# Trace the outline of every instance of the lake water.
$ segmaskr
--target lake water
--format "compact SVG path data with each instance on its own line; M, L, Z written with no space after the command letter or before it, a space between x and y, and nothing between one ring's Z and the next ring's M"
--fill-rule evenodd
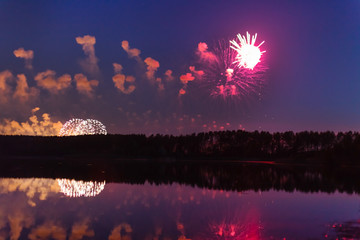
M272 168L261 168L258 172L261 176L265 172L274 177L272 185L265 175L260 179L250 179L245 183L240 181L238 176L233 177L233 187L229 187L229 182L222 190L221 183L225 177L211 175L209 169L201 171L208 181L173 181L163 180L150 184L154 180L137 181L81 180L73 180L62 178L0 178L0 239L68 239L72 240L89 239L107 239L112 240L147 239L151 240L172 239L178 240L193 239L342 239L360 239L360 199L357 192L343 192L345 188L335 177L332 182L323 174L312 171L301 172L304 179L298 179L299 182L313 183L316 188L310 186L308 191L301 188L295 182L297 177L281 170L282 176ZM258 186L261 181L268 181L263 188ZM251 169L241 167L243 172ZM246 190L239 191L236 186ZM356 184L349 189L356 188Z

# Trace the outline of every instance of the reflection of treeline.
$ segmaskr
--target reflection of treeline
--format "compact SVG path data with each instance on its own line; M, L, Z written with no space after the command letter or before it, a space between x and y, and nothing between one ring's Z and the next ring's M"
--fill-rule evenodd
M62 159L41 159L30 161L26 159L13 159L1 162L0 171L0 177L16 177L27 178L31 177L54 178L67 178L87 181L91 180L135 184L142 184L149 182L156 185L178 183L202 188L241 191L253 190L258 191L276 190L310 192L325 192L332 193L336 191L351 193L360 193L360 167L325 167L320 165L310 166L287 164L264 164L236 162L190 161L163 161L129 160L100 159L96 162L86 159L81 159L69 161Z
M360 155L360 134L355 132L338 133L330 132L301 132L297 133L289 132L280 133L235 131L223 131L194 134L183 136L155 135L148 136L142 135L109 135L64 137L0 136L0 155L43 155L50 156L77 155L92 156L96 154L109 157L138 158L208 159L215 159L274 158L303 158L319 157L329 159L357 159Z

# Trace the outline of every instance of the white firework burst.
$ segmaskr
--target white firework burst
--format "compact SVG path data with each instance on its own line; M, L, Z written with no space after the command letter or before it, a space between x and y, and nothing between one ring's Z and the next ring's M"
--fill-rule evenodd
M260 47L265 41L261 42L258 46L255 46L255 42L257 37L257 32L256 34L252 36L247 32L246 31L246 36L241 36L243 35L239 34L237 36L240 42L240 44L234 40L229 41L233 45L229 46L237 52L236 61L233 63L237 63L239 68L243 67L249 69L253 70L256 65L260 62L261 56L262 54L266 52L267 51L260 51Z
M107 134L106 128L100 121L92 119L86 119L86 120L74 118L66 122L60 130L60 131L58 135L61 136L68 136L89 135L96 135L100 134L105 135Z

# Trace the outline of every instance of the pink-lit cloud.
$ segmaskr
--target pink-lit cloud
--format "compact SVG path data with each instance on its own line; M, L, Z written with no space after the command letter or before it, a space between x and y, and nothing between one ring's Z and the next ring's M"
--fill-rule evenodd
M217 59L217 58L213 53L208 51L208 47L206 43L202 42L201 41L198 45L197 52L201 60L205 61L209 61L209 62L218 60Z
M200 70L195 70L195 66L190 66L189 69L193 74L194 72L194 74L197 78L201 78L204 74L204 71Z
M94 36L86 35L82 37L76 37L76 42L81 45L84 52L87 57L87 58L82 61L80 61L80 64L84 70L88 73L92 75L98 75L100 71L98 65L98 59L95 54L95 48L94 46L96 42L96 38Z
M173 71L169 69L170 70L166 70L164 74L165 76L165 80L170 81L174 80L174 76L172 75L173 73Z
M190 73L186 73L185 75L181 75L180 77L180 81L185 85L189 82L194 80L196 78Z
M179 91L179 96L186 94L186 90L183 88L182 87Z
M69 74L65 74L57 78L56 77L56 72L51 70L47 70L45 71L37 74L34 79L36 80L38 86L56 94L65 89L71 86L71 77Z
M81 74L76 74L74 77L74 79L76 83L76 88L79 92L79 93L89 96L87 97L92 97L94 93L94 88L98 86L99 82L96 80L91 80L89 81L85 75L80 73Z
M34 54L33 50L24 50L24 48L20 48L13 51L15 57L19 58L23 58L25 61L25 66L27 69L31 69L33 68L32 64L32 60L34 56Z

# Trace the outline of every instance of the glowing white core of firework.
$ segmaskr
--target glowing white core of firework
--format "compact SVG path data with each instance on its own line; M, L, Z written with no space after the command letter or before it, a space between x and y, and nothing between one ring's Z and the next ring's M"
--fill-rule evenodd
M267 51L260 51L260 46L266 41L264 41L257 46L255 46L255 42L257 37L257 33L251 37L249 33L247 31L246 36L241 36L243 35L239 34L237 36L240 42L240 46L235 40L233 40L229 42L233 45L229 46L237 52L236 60L235 63L238 63L238 67L242 67L253 70L256 65L260 62L261 55Z

